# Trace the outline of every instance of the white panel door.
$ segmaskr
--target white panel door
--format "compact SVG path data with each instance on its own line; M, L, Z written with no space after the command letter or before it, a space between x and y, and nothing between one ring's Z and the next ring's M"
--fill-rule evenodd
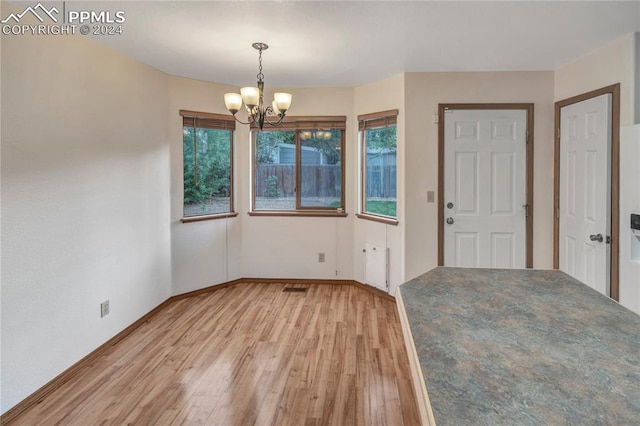
M523 110L455 110L445 112L444 217L444 266L502 268L526 268L526 164L527 112Z
M607 237L610 233L610 157L611 135L611 94L606 94L601 96L563 107L560 112L560 200L559 265L561 270L604 294L609 296L610 264L610 252Z

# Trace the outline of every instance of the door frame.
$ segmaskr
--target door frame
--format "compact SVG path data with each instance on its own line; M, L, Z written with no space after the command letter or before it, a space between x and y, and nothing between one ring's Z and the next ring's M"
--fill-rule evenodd
M608 86L555 102L554 131L554 201L553 269L559 269L559 249L560 219L559 215L560 197L560 108L607 94L612 94L611 117L611 155L610 162L611 201L610 212L611 216L610 255L610 297L619 302L619 159L620 153L619 149L620 123L620 83Z
M526 122L527 128L526 145L526 201L529 213L526 217L526 268L533 268L533 223L534 201L533 193L534 163L534 103L439 103L438 108L438 266L444 266L444 218L445 214L444 207L444 188L445 128L445 111L450 110L521 110L526 111Z

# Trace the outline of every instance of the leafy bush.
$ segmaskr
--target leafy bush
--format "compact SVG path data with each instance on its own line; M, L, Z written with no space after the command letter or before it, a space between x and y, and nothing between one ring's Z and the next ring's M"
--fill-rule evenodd
M197 204L206 203L217 197L228 197L231 189L231 147L230 132L226 130L221 130L197 128L184 128L183 149L184 161L183 165L184 181L184 204Z
M268 177L267 177L265 181L266 183L265 196L269 198L274 198L278 197L277 180L278 180L277 176L273 175Z

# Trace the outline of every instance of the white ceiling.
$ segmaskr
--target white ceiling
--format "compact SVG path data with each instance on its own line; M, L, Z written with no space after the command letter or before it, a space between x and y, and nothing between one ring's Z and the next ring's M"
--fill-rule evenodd
M607 1L506 1L490 2L380 1L374 2L344 1L194 1L86 2L86 9L123 10L127 13L122 36L94 36L99 42L170 74L239 86L254 84L258 63L257 52L250 45L255 41L267 42L271 48L263 53L265 83L271 87L352 86L383 79L404 72L447 71L552 70L629 33L640 31L640 0L623 2Z

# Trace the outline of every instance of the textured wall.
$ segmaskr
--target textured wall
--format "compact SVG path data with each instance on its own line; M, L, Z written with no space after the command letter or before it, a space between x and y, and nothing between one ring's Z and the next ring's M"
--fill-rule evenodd
M80 36L2 36L2 168L2 301L2 381L1 410L5 411L168 298L171 293L169 214L169 145L166 138L167 96L167 75L116 53ZM100 319L100 303L110 299L111 314Z

